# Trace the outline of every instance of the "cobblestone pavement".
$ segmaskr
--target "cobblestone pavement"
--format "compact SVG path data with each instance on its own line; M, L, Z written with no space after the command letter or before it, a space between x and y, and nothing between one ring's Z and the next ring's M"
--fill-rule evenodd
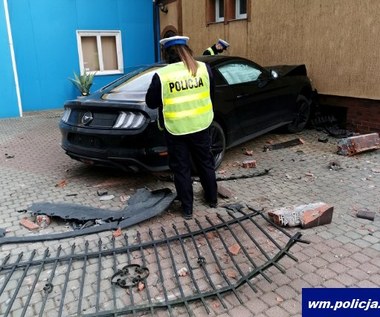
M201 188L198 183L194 183L195 199L195 215L200 219L205 216L224 212L223 203L239 202L266 211L272 208L304 204L321 201L335 206L332 224L307 229L291 228L287 231L292 234L300 230L303 239L310 240L311 244L297 244L291 249L298 262L285 258L280 261L286 272L282 273L272 267L268 272L272 283L259 276L254 282L257 292L246 284L237 290L241 297L243 304L232 294L224 294L227 308L210 299L210 316L237 316L278 317L301 316L301 291L305 287L380 287L380 150L348 157L336 155L336 139L330 137L327 143L318 142L318 137L326 135L313 129L296 135L273 133L260 137L228 151L225 159L218 171L218 176L239 176L266 169L271 169L268 175L259 177L241 178L218 183L233 192L233 197L226 199L220 198L218 209L210 209L203 204ZM6 229L6 237L30 235L30 231L20 225L20 220L31 215L21 212L35 202L67 202L115 210L122 208L125 204L124 198L132 195L139 188L157 189L165 187L174 188L172 183L159 180L157 175L128 173L120 171L91 167L70 159L60 147L60 134L58 127L61 111L26 113L23 118L0 120L0 215L0 228ZM99 238L106 240L113 236L109 231L87 236L64 240L27 244L9 244L0 246L0 262L9 253L13 259L22 251L27 255L35 248L39 253L49 247L53 252L61 244L63 254L70 254L74 242L83 251L85 240L90 241L90 247L98 248L96 243ZM25 305L34 306L25 316L35 316L42 304L36 299L26 303L26 295L31 289L31 282L18 291L16 298L12 299L14 291L10 290L0 296L0 314L3 314L10 300L15 301L8 316L20 316ZM125 230L131 236L138 231L156 230L170 223L181 224L183 220L175 205L162 215ZM304 144L292 147L264 152L262 147L270 141L275 143L289 140L298 137L304 139ZM54 219L50 226L33 234L68 231L67 223ZM44 316L58 316L60 303L52 301L44 308ZM376 212L375 221L357 218L355 213L360 210ZM195 302L192 307L195 316L208 316L203 306ZM249 159L255 159L257 163L256 169L241 168L241 162ZM100 201L97 190L105 190L116 198L106 201ZM189 316L185 308L180 306L174 310L173 316ZM111 301L112 292L105 291L101 298L102 304ZM79 301L78 297L67 295L66 303ZM19 282L10 280L7 285L16 290ZM341 166L340 171L329 168L332 162ZM168 312L158 310L155 314L159 316L168 316ZM253 150L253 156L245 156L245 150ZM55 293L62 291L62 287L54 288ZM0 288L7 281L0 279ZM60 272L64 286L64 272ZM91 283L84 286L91 288Z

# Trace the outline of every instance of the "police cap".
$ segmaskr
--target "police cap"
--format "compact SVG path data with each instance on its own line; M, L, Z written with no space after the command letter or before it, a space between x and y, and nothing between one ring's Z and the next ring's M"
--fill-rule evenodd
M218 40L218 44L219 44L225 49L227 49L230 45L228 42L222 39L220 39Z
M161 40L160 39L160 44L163 45L164 48L167 48L176 45L187 45L189 38L190 37L182 36L173 36L171 37L165 38Z

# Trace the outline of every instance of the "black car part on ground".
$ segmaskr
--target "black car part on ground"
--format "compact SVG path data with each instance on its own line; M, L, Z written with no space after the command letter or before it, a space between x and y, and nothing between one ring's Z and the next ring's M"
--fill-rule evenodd
M54 251L47 248L42 255L35 250L25 259L23 252L17 255L7 254L0 263L0 315L6 317L10 316L17 310L17 316L45 316L51 314L55 316L118 316L130 314L147 313L153 316L162 308L172 316L177 316L181 312L193 316L193 302L202 303L196 308L199 313L209 313L220 305L209 303L208 299L218 301L223 309L228 309L229 305L224 296L231 293L242 305L246 299L240 296L238 288L246 284L254 292L258 292L253 279L271 281L268 269L273 267L282 273L287 273L279 261L284 257L297 261L296 257L290 253L291 247L298 242L309 243L301 239L301 232L291 235L283 229L275 225L261 212L249 207L247 213L242 205L234 204L224 215L216 214L206 217L202 223L198 220L186 222L180 227L174 224L144 233L137 232L131 245L127 235L118 239L113 238L106 244L101 239L81 245L72 244L70 250L63 250L61 245Z
M331 115L324 115L318 114L311 121L312 125L316 130L324 132L330 136L337 138L343 138L352 136L356 133L345 128L342 128L343 125L347 125L346 123L340 122L338 120L335 116Z
M101 220L105 222L98 225L60 233L55 233L34 235L18 237L0 237L0 245L16 243L25 243L47 241L70 238L101 232L109 230L124 229L161 214L169 207L177 195L169 189L165 188L152 191L145 189L138 189L136 193L129 199L128 204L124 209L114 212L107 210L80 205L59 203L35 203L28 209L35 215L43 214L45 215L59 217L65 220L76 220L84 222L90 220Z

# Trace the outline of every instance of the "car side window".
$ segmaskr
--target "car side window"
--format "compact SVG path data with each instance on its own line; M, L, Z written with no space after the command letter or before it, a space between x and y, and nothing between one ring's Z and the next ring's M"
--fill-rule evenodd
M219 67L219 71L223 76L228 83L230 85L249 82L256 81L262 73L261 70L250 65L242 63L232 63L230 64L226 64Z

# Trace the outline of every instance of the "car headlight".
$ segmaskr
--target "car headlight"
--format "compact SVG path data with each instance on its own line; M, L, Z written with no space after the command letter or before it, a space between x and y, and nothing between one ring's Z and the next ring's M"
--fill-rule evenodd
M145 116L141 113L135 112L120 112L115 124L114 124L113 128L120 128L133 129L137 129L144 125L145 120Z
M61 120L66 123L68 122L71 112L71 108L65 108Z

